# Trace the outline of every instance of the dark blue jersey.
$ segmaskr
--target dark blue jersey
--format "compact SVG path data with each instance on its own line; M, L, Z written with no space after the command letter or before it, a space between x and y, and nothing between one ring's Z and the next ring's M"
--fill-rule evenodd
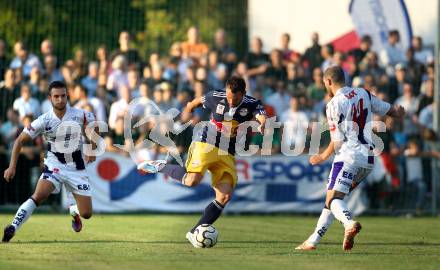
M238 129L242 123L253 120L257 114L261 114L265 115L266 113L260 101L247 95L244 96L240 104L235 108L230 107L226 99L226 92L223 90L216 90L207 93L202 98L203 107L211 112L211 119L208 124L205 125L199 133L196 139L198 141L211 144L233 155L236 153L235 148L237 137Z

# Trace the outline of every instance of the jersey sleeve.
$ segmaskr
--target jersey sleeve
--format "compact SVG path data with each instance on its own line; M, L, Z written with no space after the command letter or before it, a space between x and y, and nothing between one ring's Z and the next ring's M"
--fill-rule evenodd
M346 138L341 128L341 125L345 118L345 116L340 112L339 107L332 103L328 103L326 109L326 113L332 142L333 141L342 141Z
M213 91L210 91L201 97L202 103L203 108L211 110L211 106L213 102Z
M266 115L266 112L263 105L262 106L261 101L257 100L256 103L255 108L253 112L253 115L254 117L258 115Z
M84 127L85 127L91 122L95 121L95 115L91 112L84 111L84 115L83 122Z
M371 104L372 112L381 116L383 116L390 110L391 106L391 104L382 100L371 94Z
M33 139L34 139L41 134L44 130L44 120L43 115L36 119L27 127L23 129L23 132L27 134Z

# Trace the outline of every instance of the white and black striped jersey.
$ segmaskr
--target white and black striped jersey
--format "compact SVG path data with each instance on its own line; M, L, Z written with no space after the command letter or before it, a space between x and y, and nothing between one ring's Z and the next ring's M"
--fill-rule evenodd
M62 119L59 119L57 115L51 110L38 117L27 127L22 131L26 133L33 139L42 134L48 145L48 151L46 157L50 162L56 160L59 162L67 166L81 170L85 169L85 165L82 154L83 138L83 131L90 122L95 121L93 113L87 112L81 109L77 109L72 107L67 107L65 114Z

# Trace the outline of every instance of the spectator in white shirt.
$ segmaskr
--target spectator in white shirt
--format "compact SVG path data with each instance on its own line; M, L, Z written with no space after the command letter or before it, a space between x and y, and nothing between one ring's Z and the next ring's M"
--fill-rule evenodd
M404 50L399 46L400 36L399 32L396 30L390 30L388 36L388 44L381 50L380 55L380 62L382 66L386 69L388 75L392 75L394 72L394 66L399 63L405 63L406 59Z
M423 41L421 37L419 36L414 36L412 39L412 46L414 50L414 58L418 61L426 65L427 64L431 63L434 61L434 57L432 51L423 47Z
M293 96L290 100L290 108L283 113L281 117L281 121L283 125L283 129L282 144L285 149L304 149L306 140L307 133L307 129L309 124L309 119L306 113L299 110L299 97Z
M403 132L407 135L414 135L418 133L418 129L416 127L415 123L415 119L419 105L419 101L417 97L414 96L413 91L413 86L409 83L404 83L403 88L403 94L401 97L397 98L394 104L404 107L406 113L403 122Z
M20 67L23 71L23 75L28 78L33 67L36 67L41 70L41 64L39 60L34 54L30 53L29 52L26 46L23 41L19 41L15 43L14 48L14 52L16 56L12 61L10 64L10 68L13 69L20 69Z
M39 101L36 99L31 97L31 90L28 84L22 84L21 89L21 96L15 100L13 104L13 108L19 112L20 119L21 119L25 116L30 114L34 116L34 118L37 118L40 114L41 113Z
M113 69L108 78L107 83L107 88L108 90L112 90L117 92L119 97L122 97L122 88L124 87L128 87L128 76L126 70L126 60L123 55L120 55L116 56L112 63L112 69Z
M282 81L277 81L276 86L276 92L269 96L267 98L265 103L271 106L275 109L275 113L277 117L277 119L281 119L281 115L289 108L289 104L291 97L288 93L287 94L285 83Z
M143 115L143 111L142 111L140 106L132 107L129 106L131 99L131 94L130 89L126 86L122 86L120 90L120 92L121 98L115 102L111 105L110 110L108 122L111 129L114 129L116 124L116 119L119 117L124 117L129 113L130 113L132 118L138 117Z

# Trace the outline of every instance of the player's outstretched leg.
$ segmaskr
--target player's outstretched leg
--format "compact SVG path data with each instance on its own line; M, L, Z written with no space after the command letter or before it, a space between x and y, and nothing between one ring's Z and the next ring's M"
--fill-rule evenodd
M294 249L301 250L315 250L321 239L324 235L332 223L334 219L334 217L332 213L328 208L324 207L318 220L315 230L309 237L309 238L300 245Z
M155 160L151 161L145 161L139 164L138 163L137 169L143 173L156 173L160 172L165 174L169 176L174 179L183 183L183 179L184 179L187 172L185 168L179 165L175 164L169 164L164 160Z
M70 214L72 217L72 229L76 232L80 232L82 228L82 224L81 217L87 219L91 218L92 214L92 201L90 196L81 195L73 193L74 199L75 197L76 204L70 206L69 209Z
M350 250L353 248L355 236L359 233L362 227L360 223L352 219L352 215L343 199L345 195L343 192L333 191L328 191L327 196L327 205L331 210L336 219L338 219L344 226L345 230L344 235L343 246L343 250Z
M216 194L216 198L206 207L202 216L197 223L186 235L186 237L191 244L195 247L199 247L194 242L194 232L197 227L202 224L208 224L212 225L220 216L223 210L226 205L230 200L233 190L232 185L228 182L221 182L215 185L214 189Z
M40 179L37 184L34 194L20 206L11 224L4 228L4 233L2 238L2 242L9 242L13 238L15 234L20 228L30 217L37 206L46 199L55 188L53 184L49 181L42 179Z

